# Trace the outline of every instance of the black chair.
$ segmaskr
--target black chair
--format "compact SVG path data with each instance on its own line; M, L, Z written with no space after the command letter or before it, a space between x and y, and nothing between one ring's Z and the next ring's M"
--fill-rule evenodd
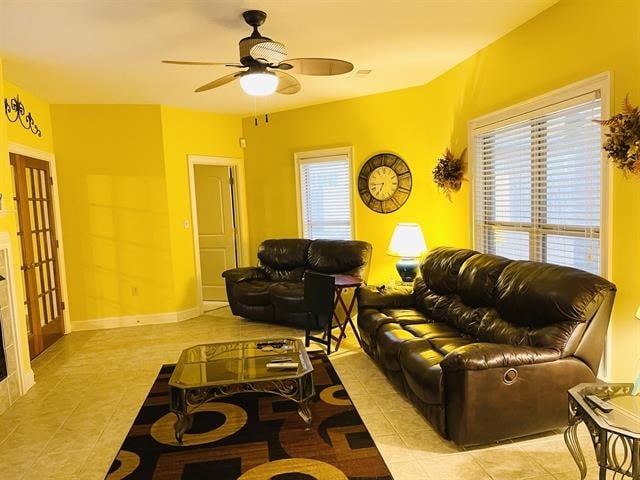
M334 301L335 295L335 279L333 276L307 271L304 277L304 303L307 314L305 337L305 346L309 347L311 339L327 347L327 355L331 354L331 344L332 338L331 331L333 324ZM318 330L323 328L324 334L322 338L311 335L311 330Z

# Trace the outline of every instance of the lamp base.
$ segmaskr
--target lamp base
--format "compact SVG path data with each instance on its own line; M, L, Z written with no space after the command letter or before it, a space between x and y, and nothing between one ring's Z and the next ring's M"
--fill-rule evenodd
M401 258L396 264L397 271L403 282L413 282L417 274L419 265L419 261L415 258Z

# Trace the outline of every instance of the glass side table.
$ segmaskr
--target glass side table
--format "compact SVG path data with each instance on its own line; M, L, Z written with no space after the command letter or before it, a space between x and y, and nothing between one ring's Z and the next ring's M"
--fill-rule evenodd
M594 448L599 467L599 480L605 480L607 471L614 472L614 478L630 478L634 480L640 480L640 397L631 395L633 383L609 384L584 383L569 389L569 424L564 434L565 442L580 471L581 480L586 478L587 471L585 459L577 439L577 428L580 422L584 422L588 429ZM585 398L589 395L594 395L610 404L613 410L607 413L598 408Z

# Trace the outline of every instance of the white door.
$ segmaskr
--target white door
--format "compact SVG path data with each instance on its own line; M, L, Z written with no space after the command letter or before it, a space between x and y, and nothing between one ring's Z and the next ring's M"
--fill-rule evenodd
M221 275L223 271L237 266L237 258L232 171L231 167L211 165L194 164L194 180L196 204L198 236L202 290L202 297L204 301L227 301L224 281Z

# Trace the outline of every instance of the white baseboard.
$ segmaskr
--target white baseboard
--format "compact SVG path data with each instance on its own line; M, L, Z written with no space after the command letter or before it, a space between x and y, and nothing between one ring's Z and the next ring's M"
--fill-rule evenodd
M128 327L140 325L147 325L171 323L175 323L199 316L202 312L200 307L195 307L181 311L142 315L134 315L118 317L112 317L71 322L72 331L80 331Z
M200 307L194 307L189 309L183 310L176 312L177 320L178 322L194 318L203 314L203 309Z
M33 370L30 369L26 372L22 372L21 377L21 396L26 394L30 388L32 388L35 384L35 376Z

